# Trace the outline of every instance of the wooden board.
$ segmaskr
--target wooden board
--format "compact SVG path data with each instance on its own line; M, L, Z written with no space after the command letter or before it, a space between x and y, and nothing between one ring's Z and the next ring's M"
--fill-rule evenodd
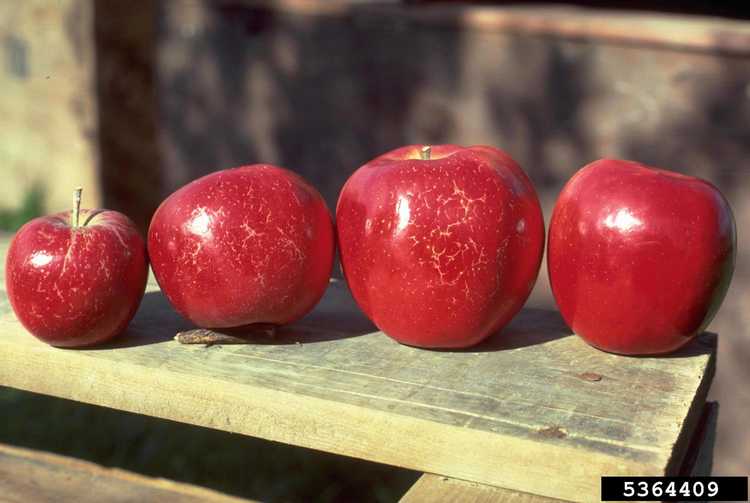
M665 46L682 49L715 51L747 55L750 51L750 24L745 21L716 17L668 14L631 10L618 10L560 5L528 5L466 6L454 4L445 4L423 8L414 8L402 13L413 16L425 22L433 22L465 28L512 32L580 39L594 39L607 42L642 45Z
M89 462L63 456L0 444L0 488L2 501L14 503L38 502L45 501L54 502L75 501L79 503L138 503L142 502L157 503L249 503L250 500L233 497L204 488L163 479L147 477L123 470L103 467Z
M569 334L556 312L525 308L507 330L477 348L458 352L421 350L400 345L375 330L356 308L344 285L333 282L320 305L302 321L281 331L277 338L243 346L181 346L172 339L177 331L190 327L172 309L152 284L134 321L120 342L94 350L64 350L48 347L25 332L4 303L5 312L0 318L0 384L7 386L381 462L461 479L564 499L585 501L598 497L600 475L676 473L705 399L714 368L715 337L708 334L670 358L627 358L599 352Z
M260 0L243 0L243 5L272 9L278 13L314 16L354 16L376 18L388 15L401 18L402 22L434 23L460 28L510 32L581 39L596 39L618 43L675 47L680 49L716 51L748 55L750 51L750 24L745 21L713 16L679 15L649 11L604 9L569 5L540 4L514 5L463 5L457 2L427 3L420 5L404 5L398 2L347 0L278 0L271 2Z
M409 490L401 499L399 503L426 503L439 501L443 503L554 503L562 501L541 496L470 482L458 480L447 477L430 474L424 474Z
M401 499L400 503L415 503L439 501L446 503L552 503L561 501L532 494L513 491L497 487L459 480L427 473L420 477ZM679 474L683 476L710 476L713 456L713 450L718 412L718 404L710 401L705 406Z

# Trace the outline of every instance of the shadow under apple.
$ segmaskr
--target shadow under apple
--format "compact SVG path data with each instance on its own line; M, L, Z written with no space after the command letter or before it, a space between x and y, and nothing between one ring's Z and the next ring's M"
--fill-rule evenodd
M342 282L333 280L321 302L305 317L294 323L269 329L269 325L263 325L232 328L218 328L200 331L206 334L211 333L244 339L245 344L275 345L306 344L360 336L377 331L376 327L359 310ZM111 349L155 344L173 340L178 333L198 330L196 326L176 312L161 291L150 291L145 294L138 311L128 327L123 334L108 343L87 349ZM214 344L221 345L222 341Z

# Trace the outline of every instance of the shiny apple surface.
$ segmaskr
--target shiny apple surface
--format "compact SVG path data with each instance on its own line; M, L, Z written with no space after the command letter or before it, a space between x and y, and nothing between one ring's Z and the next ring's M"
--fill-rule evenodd
M19 320L30 333L49 344L60 347L77 347L94 345L114 338L124 330L135 314L145 291L148 269L145 243L133 222L120 212L103 210L83 210L80 215L81 226L71 226L71 212L37 218L24 225L13 238L6 257L6 290L12 307Z
M259 323L285 324L304 316L319 300L327 287L333 262L335 243L332 219L320 194L302 178L289 170L269 165L251 165L215 172L188 184L170 195L156 211L149 228L148 247L155 276L165 295L178 312L199 326L212 328L235 327Z
M555 299L567 324L590 344L607 351L632 355L669 353L683 346L706 327L718 308L728 288L734 266L736 244L734 219L728 203L715 187L700 179L627 161L604 159L583 167L565 186L555 206L549 230L548 270Z
M538 198L527 176L511 158L499 149L485 146L463 147L452 145L432 146L426 160L422 145L412 145L384 154L358 169L345 184L338 201L336 219L343 272L355 299L367 316L386 334L405 344L435 348L456 348L474 345L503 327L520 309L535 283L543 251L544 227Z

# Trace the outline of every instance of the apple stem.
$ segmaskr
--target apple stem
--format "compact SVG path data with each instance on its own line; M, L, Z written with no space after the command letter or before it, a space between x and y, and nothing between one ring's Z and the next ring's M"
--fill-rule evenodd
M430 160L431 156L431 147L430 145L426 145L421 148L420 152L420 156L421 160Z
M74 192L74 206L72 216L72 227L75 228L79 227L79 222L81 201L82 187L77 187Z

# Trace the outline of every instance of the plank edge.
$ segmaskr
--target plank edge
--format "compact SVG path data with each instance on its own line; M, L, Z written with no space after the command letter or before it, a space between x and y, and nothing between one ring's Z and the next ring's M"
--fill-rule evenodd
M70 352L56 353L53 359L45 346L34 352L43 359L38 364L48 369L45 380L27 380L7 365L0 365L0 382L14 388L145 415L231 432L425 472L436 473L460 479L527 492L531 489L545 496L572 499L598 494L598 484L561 486L559 482L541 478L543 487L532 486L528 467L538 467L540 458L548 465L537 469L564 473L568 471L600 473L605 466L608 474L663 474L667 460L650 452L647 463L557 444L480 431L470 431L464 428L323 399L208 378L193 382L188 393L181 374L150 369L129 362L102 369L94 380L91 375L78 375L69 368L83 365L92 373L96 364L108 365L82 353ZM98 389L94 384L119 386L123 382L130 382L129 387L147 389L159 381L159 393L139 396L112 397ZM409 441L410 450L384 442L382 433L362 427L367 423L375 424L385 432ZM196 410L204 411L217 403L232 403L236 416L196 414ZM583 453L588 464L572 468L566 460ZM482 467L490 461L493 466L513 466L510 474ZM164 407L167 401L178 406Z
M147 476L119 468L107 467L88 461L72 457L39 450L5 444L0 444L0 454L23 461L34 463L56 468L66 472L78 472L88 474L92 479L98 477L110 480L116 479L134 485L196 498L217 503L249 503L253 501L225 494L214 490L191 484L158 477Z

